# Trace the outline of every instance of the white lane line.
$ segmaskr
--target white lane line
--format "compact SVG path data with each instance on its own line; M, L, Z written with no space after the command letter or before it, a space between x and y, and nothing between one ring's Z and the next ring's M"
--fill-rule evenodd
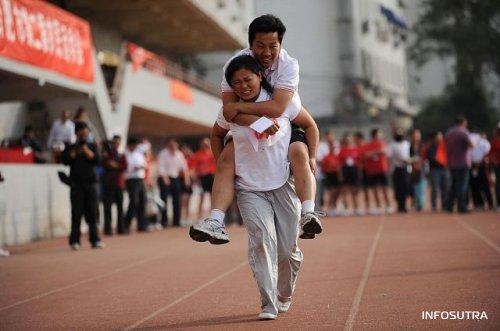
M185 294L174 301L160 308L149 315L129 326L123 330L130 330L136 328L140 325L149 320L160 314L168 309L185 300L204 289L241 268L243 266L247 264L246 260L237 265L233 268L223 273L209 281L201 285Z
M383 227L385 223L385 217L383 217L380 222L375 236L370 249L362 276L351 306L349 316L344 327L344 331L350 331L353 329L363 294L370 272L371 268L382 231Z
M485 243L492 248L498 253L500 253L500 247L493 242L476 229L463 220L459 218L456 218L456 219L460 225L461 224L464 228L470 232L475 235Z
M114 270L103 274L74 283L69 285L54 289L14 303L0 308L0 312L38 299L40 299L50 295L61 292L65 290L73 288L83 284L85 284L93 281L102 279L125 270L127 270L146 263L159 259L166 258L166 254L165 256L151 258L120 268Z

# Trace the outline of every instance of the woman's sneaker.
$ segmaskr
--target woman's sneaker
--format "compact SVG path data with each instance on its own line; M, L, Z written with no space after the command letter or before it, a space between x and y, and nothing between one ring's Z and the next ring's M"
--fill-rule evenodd
M277 315L271 313L265 312L261 312L258 317L259 317L260 320L275 320L277 316Z
M223 244L229 243L229 236L225 228L225 226L216 220L211 218L207 218L202 221L198 223L191 226L190 229L189 234L192 239L199 242L203 242L208 241L212 244L218 245Z

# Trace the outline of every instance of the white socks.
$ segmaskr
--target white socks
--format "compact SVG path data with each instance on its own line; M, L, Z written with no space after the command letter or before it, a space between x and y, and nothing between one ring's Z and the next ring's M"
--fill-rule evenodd
M222 210L216 209L212 209L210 213L209 218L217 220L222 226L224 226L224 222L225 214Z
M313 200L306 200L302 202L301 213L303 214L309 212L314 212L315 204Z

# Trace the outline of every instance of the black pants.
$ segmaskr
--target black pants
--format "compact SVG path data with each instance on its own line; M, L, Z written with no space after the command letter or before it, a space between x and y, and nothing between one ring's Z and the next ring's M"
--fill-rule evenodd
M103 193L104 217L104 233L108 235L112 235L112 205L116 203L117 213L117 232L121 234L125 231L124 227L123 210L123 191L121 188L105 187L103 189Z
M458 205L458 211L464 213L462 212L467 212L467 190L469 183L469 168L466 167L462 168L450 168L451 180L451 184L450 191L448 195L447 209L449 212L453 212L455 201Z
M173 226L180 226L181 206L182 182L180 178L176 178L170 177L170 185L166 185L161 177L158 178L158 183L160 191L160 198L165 202L165 207L162 211L161 223L165 228L168 224L168 220L167 215L168 210L167 199L170 194L172 198L173 210Z
M398 208L398 212L407 212L406 205L406 201L409 194L409 176L406 167L395 167L393 174L393 181L395 197L397 202Z
M72 220L71 233L69 239L69 244L71 245L76 243L80 244L80 236L81 234L80 229L82 216L84 216L89 230L89 240L91 244L94 244L100 241L100 240L97 228L98 208L98 184L82 184L72 183L70 194L71 206L71 214Z
M145 194L144 179L134 178L126 180L126 187L129 198L129 204L127 212L125 221L125 225L126 231L129 231L132 219L135 217L137 218L137 227L138 231L145 231L147 228L147 222L145 216Z
M475 207L477 208L484 207L485 202L484 200L486 199L489 208L492 209L493 207L493 199L491 191L489 186L487 174L487 169L484 163L478 165L474 165L470 171L470 188L473 201Z

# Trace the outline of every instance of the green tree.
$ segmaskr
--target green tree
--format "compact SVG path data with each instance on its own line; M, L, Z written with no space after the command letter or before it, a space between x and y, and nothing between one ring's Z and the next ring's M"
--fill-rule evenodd
M424 0L421 4L422 13L412 30L416 37L409 50L409 58L419 66L422 66L434 56L451 57L455 58L455 84L449 87L441 100L441 118L445 123L448 118L458 114L466 115L472 127L479 129L489 129L494 126L497 118L497 113L490 105L485 93L483 83L483 76L485 72L494 72L500 76L500 0ZM419 117L428 117L428 119L417 119L417 123L427 122L431 118L438 119L435 115L429 113L429 109L436 105L436 100L427 104Z

